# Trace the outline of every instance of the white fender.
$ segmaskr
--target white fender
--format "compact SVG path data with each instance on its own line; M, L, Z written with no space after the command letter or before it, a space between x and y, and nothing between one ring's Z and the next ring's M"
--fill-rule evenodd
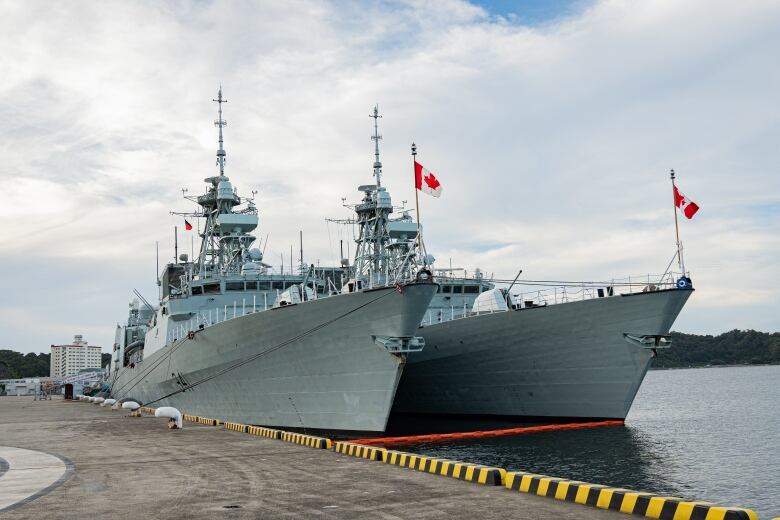
M105 399L101 404L100 406L106 407L104 406L109 406L113 405L116 401L115 399Z
M172 407L160 407L155 410L155 417L167 417L175 420L176 426L179 429L181 429L183 425L183 421L181 412L177 409Z
M95 398L91 396L86 399L90 402L94 402L94 400Z
M99 404L103 402L104 400L104 398L100 397L95 397L93 402L96 404Z
M139 406L141 405L134 401L127 401L122 404L122 409L127 409L132 411L136 410L141 407Z

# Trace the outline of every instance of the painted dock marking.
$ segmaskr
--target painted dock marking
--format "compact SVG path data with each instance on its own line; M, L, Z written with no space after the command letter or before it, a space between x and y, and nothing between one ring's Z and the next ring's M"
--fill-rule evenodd
M0 477L0 512L10 510L33 500L49 492L69 478L73 470L72 464L64 459L44 452L12 447L0 446L0 460L4 460L7 469Z

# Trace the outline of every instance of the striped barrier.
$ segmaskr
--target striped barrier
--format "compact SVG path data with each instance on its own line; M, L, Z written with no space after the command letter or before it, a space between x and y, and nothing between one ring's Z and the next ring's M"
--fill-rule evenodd
M486 466L424 456L391 450L385 450L383 462L416 470L481 484L499 486L503 484L506 473L505 469Z
M198 416L187 414L183 414L183 420L184 420L192 422L198 422Z
M220 426L221 424L220 420L202 417L197 417L197 423L212 426Z
M281 436L280 439L284 441L298 444L313 448L328 449L332 449L332 443L331 439L290 432L281 432Z
M140 411L142 411L142 412L154 415L155 413L155 408L149 407L140 407Z
M365 459L383 461L385 452L388 451L384 448L380 448L362 445L349 442L344 442L340 441L335 443L334 450L338 453Z
M245 424L230 422L225 422L224 425L225 429L233 431L241 432L242 433L246 433L249 426Z
M253 435L271 438L274 439L280 439L282 432L279 430L256 426L248 426L246 433Z
M705 502L686 501L680 498L658 496L650 493L638 492L622 489L521 472L507 472L505 482L505 488L518 491L625 513L664 520L758 520L757 515L751 510L732 507L721 507Z

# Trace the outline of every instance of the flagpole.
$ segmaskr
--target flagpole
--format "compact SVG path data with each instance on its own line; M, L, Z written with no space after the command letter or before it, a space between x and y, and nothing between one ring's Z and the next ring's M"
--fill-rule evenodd
M670 175L673 191L673 204L676 239L678 263L682 276L685 276L685 273L680 241L679 232L676 192L675 177L675 172L671 168Z
M422 255L423 252L423 247L421 231L420 213L419 206L419 190L417 189L416 174L416 162L417 148L415 143L413 142L411 146L411 152L413 159L413 166L414 186L416 209L417 233L418 247ZM425 264L425 260L423 257L423 261Z

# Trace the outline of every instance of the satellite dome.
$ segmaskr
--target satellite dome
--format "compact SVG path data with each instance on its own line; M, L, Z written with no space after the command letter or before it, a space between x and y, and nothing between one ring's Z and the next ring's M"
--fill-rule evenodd
M261 261L263 257L263 255L259 248L253 248L249 250L249 252L250 258L254 261Z

